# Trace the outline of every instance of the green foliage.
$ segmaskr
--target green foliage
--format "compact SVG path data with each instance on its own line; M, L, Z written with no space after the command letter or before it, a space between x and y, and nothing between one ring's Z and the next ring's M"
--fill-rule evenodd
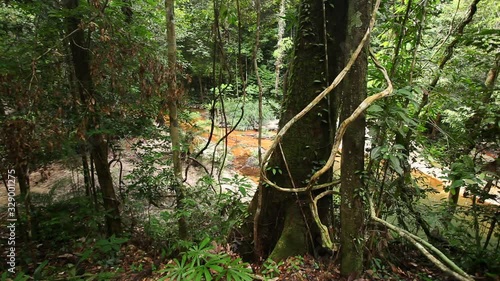
M496 248L500 234L498 228L494 230L492 240L486 248L484 246L486 234L490 229L492 220L494 220L495 212L494 208L489 208L489 206L482 206L476 205L471 208L463 207L459 207L452 223L449 223L447 228L442 228L442 235L449 244L443 251L465 270L469 272L478 272L492 276L496 275L500 275L500 254Z
M4 272L0 277L1 278L0 280L3 281L26 281L30 279L30 276L25 274L21 272L17 274L13 278L8 276L8 272Z
M447 187L447 192L448 190L453 194L455 194L456 190L463 186L475 186L479 184L481 180L476 177L476 168L472 158L468 155L464 155L455 162L450 165L450 170L446 171L448 175L447 179L451 180L451 185Z
M171 278L248 280L230 269L245 268L226 254L212 252L213 248L203 238L207 235L221 242L230 229L240 225L247 209L240 199L248 194L249 184L239 176L219 183L208 177L189 189L183 201L186 208L177 212L167 197L173 194L168 139L155 130L152 121L163 107L164 93L167 88L165 54L165 18L163 4L157 1L132 1L133 19L128 23L124 13L125 1L111 1L104 7L100 1L79 1L79 7L73 10L63 9L53 1L5 1L0 4L0 127L0 165L7 167L25 161L34 167L55 159L74 162L75 149L95 134L103 134L107 140L144 136L146 140L134 148L137 156L133 171L127 178L127 188L122 205L125 213L145 219L144 205L166 207L158 212L146 212L150 218L145 227L146 234L158 241L167 241L168 245L185 249L191 241L176 241L175 222L181 217L186 218L191 231L191 240L204 242L192 247L170 266ZM408 152L416 146L422 147L428 159L449 167L446 171L451 184L448 188L452 195L462 186L476 196L482 196L485 173L480 171L481 163L469 156L477 144L487 143L496 151L500 119L498 86L486 90L483 77L495 64L495 56L500 45L498 5L494 0L481 1L477 14L461 36L455 36L454 30L466 11L466 5L456 1L384 2L379 13L377 27L372 33L370 45L389 72L396 90L393 96L370 107L367 116L372 143L367 181L385 205L382 216L398 215L399 223L411 229L414 215L400 199L409 197L409 204L416 202L419 188L403 178L411 160ZM239 12L235 1L195 1L179 0L176 7L177 39L179 50L179 82L206 93L210 88L224 99L228 125L234 127L241 114L243 85L247 94L243 118L237 129L256 129L258 125L258 87L252 63L257 16L253 1L239 1ZM115 237L100 239L104 214L85 197L72 193L65 194L65 201L57 197L56 191L70 183L60 183L45 195L33 196L34 242L64 251L85 247L76 264L67 264L64 268L73 278L108 279L108 275L77 274L84 262L95 262L107 268L120 262L115 254L126 240ZM256 55L264 94L263 122L276 118L279 106L275 100L281 93L274 93L274 56L290 50L298 21L295 9L288 9L285 18L289 35L281 46L276 46L275 30L278 1L264 1L261 8L260 47ZM454 222L443 234L453 247L462 251L459 256L461 264L472 270L488 264L487 274L495 275L499 268L491 262L500 259L494 251L483 251L476 245L493 219L489 212L476 206L460 208ZM90 69L96 92L88 104L79 99L79 87L68 46L67 23L70 16L81 18L79 29L85 34L82 48L91 52ZM371 64L368 85L372 93L386 86L384 79ZM452 58L443 69L437 69L448 43L458 39ZM33 279L44 279L52 267L45 261L35 270ZM273 277L279 270L279 264L265 263L264 267ZM372 266L377 272L385 270L382 262L374 259ZM284 173L278 167L268 167L273 175ZM418 110L423 97L429 97L429 103ZM438 85L430 87L430 81L439 74ZM314 163L315 167L306 167L314 172L324 163ZM230 185L234 191L214 192ZM481 222L481 233L470 233ZM14 280L26 280L27 276L19 273ZM432 209L419 208L431 214ZM21 218L25 223L26 217L21 211ZM129 218L133 227L135 218ZM409 18L405 21L408 6Z
M283 174L283 173L279 166L274 167L268 166L266 169L266 170L274 175L279 174ZM315 172L314 169L312 174L311 172L311 175Z
M131 199L146 200L149 204L156 202L166 194L173 192L171 188L174 178L173 170L168 168L171 164L171 158L164 155L167 153L167 148L169 138L165 137L153 138L155 137L150 135L150 139L146 142L142 141L137 142L133 147L137 157L133 163L135 164L132 172L125 177L130 183L127 187L127 196Z
M102 256L109 257L114 259L116 257L116 253L119 252L120 248L122 244L128 241L128 238L119 238L114 235L113 234L110 238L101 239L95 242L94 247L95 250L97 254ZM99 258L100 261L103 258Z
M216 280L231 280L238 281L253 280L252 275L252 271L248 264L242 262L240 258L236 258L225 252L220 250L216 244L211 244L209 238L205 238L199 245L194 245L181 255L180 259L175 259L166 266L161 272L167 274L159 280L203 280L207 281Z
M221 242L225 240L227 235L231 229L240 225L247 214L247 209L245 204L241 202L241 198L246 195L250 186L245 178L237 175L233 178L221 180L224 186L215 186L214 180L209 177L202 178L197 185L186 189L185 197L183 200L183 211L175 210L162 211L159 216L151 218L150 222L146 227L146 232L155 239L163 240L166 236L175 241L171 250L175 250L177 246L181 246L185 241L176 241L177 231L172 225L181 217L185 219L188 225L191 241L201 241L205 236L209 235L213 240ZM214 193L214 188L223 191L219 193ZM223 189L230 185L233 190L229 189L224 191Z
M443 122L449 124L450 128L459 132L462 134L465 134L467 129L465 126L467 120L468 121L474 114L471 109L472 108L463 106L456 109L446 109L443 113L444 117L443 118Z
M78 239L82 237L92 236L99 233L99 228L103 223L103 214L95 210L89 197L82 196L76 196L66 200L56 202L43 208L39 208L33 219L38 222L36 234L37 239L44 241L54 247L60 247L60 244L70 242ZM57 228L57 232L53 231Z
M285 262L281 261L277 262L271 259L267 259L262 265L261 272L264 276L271 278L279 277L281 270L280 268L284 266Z
M384 263L385 262L378 258L374 258L370 261L371 265L370 272L372 276L376 278L380 278L384 279L386 277L385 273L386 269L386 267Z

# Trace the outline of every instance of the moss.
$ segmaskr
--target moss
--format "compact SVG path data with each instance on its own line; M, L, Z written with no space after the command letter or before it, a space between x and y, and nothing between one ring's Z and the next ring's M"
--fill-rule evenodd
M296 204L290 204L286 212L286 217L282 233L269 258L275 261L280 261L292 256L302 255L306 253L308 248L307 231L300 209Z

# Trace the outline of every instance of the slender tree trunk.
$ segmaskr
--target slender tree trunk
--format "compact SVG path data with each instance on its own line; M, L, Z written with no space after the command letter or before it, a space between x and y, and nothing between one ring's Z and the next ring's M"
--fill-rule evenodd
M477 10L477 5L480 0L474 0L469 7L469 11L466 18L460 23L456 30L455 34L456 38L446 47L444 56L441 59L438 65L438 69L427 89L427 90L422 97L420 104L414 117L418 117L424 107L428 104L430 92L435 88L441 77L442 71L447 63L452 57L454 53L454 49L458 44L465 28L472 20ZM410 139L412 130L410 130L406 138L408 140Z
M280 8L278 16L278 22L277 45L277 55L275 63L275 94L278 94L279 90L280 74L281 67L283 62L284 53L283 46L283 39L285 28L285 20L284 20L286 5L286 0L281 0L280 3Z
M398 38L393 57L391 67L389 73L389 77L393 77L396 72L399 62L400 57L399 53L400 53L403 41L406 35L406 24L408 20L411 9L412 4L412 0L408 0L405 12L403 19L400 23L396 23L400 26L400 29L398 33Z
M20 193L23 200L27 197L29 197L30 189L29 175L28 164L26 163L18 163L15 168L17 177L18 177L18 181L20 189Z
M105 213L107 235L119 235L121 232L121 221L118 201L114 189L110 170L108 164L108 154L107 143L103 135L98 132L88 137L97 174L102 193ZM68 34L71 34L70 39L70 46L71 54L81 102L89 112L95 112L96 104L95 98L97 93L95 91L90 70L90 53L84 39L84 32L80 27L80 19L76 16L71 16L67 18ZM98 118L94 115L89 118L89 128L94 129L99 128ZM67 9L76 9L79 5L79 0L69 0L65 3Z
M88 161L87 152L84 144L82 144L81 147L80 153L82 161L82 167L84 180L85 192L87 197L91 198L92 194L91 187L90 170Z
M100 187L101 187L104 208L106 213L106 221L107 233L109 236L114 235L119 235L121 232L121 221L119 209L119 201L117 200L113 185L113 181L108 163L108 149L107 144L103 139L103 135L97 134L90 137L90 142L92 145L92 153Z
M487 234L485 242L484 241L483 251L486 251L490 241L493 233L494 233L495 227L498 221L498 219L500 216L500 211L498 211L493 215L491 224Z
M180 130L178 120L178 109L177 105L180 95L177 88L176 71L176 40L174 18L174 0L165 0L167 30L167 36L168 52L167 56L168 62L168 82L169 84L167 92L167 104L169 112L169 122L170 136L172 144L172 159L175 178L173 183L176 194L177 209L182 211L183 207L184 192L183 190L182 179L181 150ZM180 239L185 239L188 237L187 226L185 219L186 218L180 217L178 222L179 232Z
M29 177L29 171L27 163L18 163L15 167L15 171L18 181L20 189L21 201L23 201L26 218L26 238L31 242L33 235L32 215L33 207L31 200L30 184Z
M485 93L483 97L482 101L485 105L491 103L492 96L494 91L495 84L499 73L500 67L500 53L497 53L495 57L495 62L493 67L491 67L489 71L485 80Z
M92 194L94 202L94 206L96 210L98 209L97 190L96 191L95 180L95 171L94 158L92 154L90 154L90 168L91 184Z
M341 274L345 276L356 277L362 273L363 269L364 238L365 228L365 214L366 210L364 202L367 191L361 177L364 166L364 150L365 120L364 116L360 116L348 128L343 138L341 168L341 204L340 209L341 231L340 237L341 249ZM368 47L365 47L341 85L342 91L342 99L341 120L347 119L358 106L362 103L367 94L366 80L367 74L367 61ZM348 3L348 21L345 51L348 55L357 47L369 25L370 19L371 1L354 0Z

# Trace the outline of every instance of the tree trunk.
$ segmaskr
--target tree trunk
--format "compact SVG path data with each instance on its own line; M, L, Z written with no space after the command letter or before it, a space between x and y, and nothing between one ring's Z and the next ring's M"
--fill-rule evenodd
M341 272L342 276L357 277L363 272L364 234L365 218L365 198L367 191L361 178L364 167L364 152L365 120L363 114L351 124L346 131L342 143L341 180L341 205L340 210L341 232L340 236L341 252ZM360 55L340 86L342 90L342 106L340 119L343 120L350 116L357 107L367 97L367 46L364 50ZM348 55L353 52L363 37L365 32L369 25L370 19L371 1L354 0L348 2L348 19L347 34L345 44L345 51Z
M25 200L28 199L30 191L29 172L27 163L17 163L15 168L17 177L18 177L18 182L19 184L21 197Z
M176 40L174 18L174 0L166 0L165 4L166 10L167 33L168 55L167 53L168 67L168 82L169 84L167 92L167 104L169 112L169 123L170 135L172 146L172 159L175 178L173 183L176 194L176 202L178 210L182 210L183 206L184 193L183 189L182 180L181 151L180 130L178 120L178 111L177 104L180 95L177 88L176 71ZM188 235L185 218L180 217L178 222L179 232L179 237L182 239L186 239Z
M82 144L79 151L81 156L82 162L82 167L84 180L85 192L86 196L90 198L92 197L90 173L90 169L89 167L87 153L86 148L84 144Z
M281 0L280 3L280 8L278 16L278 22L277 45L277 55L275 63L275 95L277 95L279 91L280 71L282 65L284 52L283 47L283 37L285 29L285 20L284 20L286 4L286 0Z
M107 144L103 139L103 135L97 134L90 137L90 142L92 145L92 153L99 184L101 189L103 200L104 209L106 213L105 217L106 221L107 233L109 236L114 235L119 235L121 232L121 221L119 209L119 201L117 200L113 185L113 181L108 163L108 149Z
M116 197L112 179L108 163L108 154L107 143L104 137L101 133L95 133L88 137L88 140L91 145L91 154L93 158L103 198L107 231L108 236L121 234L121 221L119 209L119 203ZM95 113L96 103L96 93L92 79L90 67L90 53L84 39L84 32L79 25L81 20L76 16L71 16L67 18L67 25L69 37L71 54L81 102L86 108L87 112ZM89 128L94 129L100 128L97 116L94 114L89 119ZM79 0L69 0L65 3L67 9L76 9L79 4Z
M303 0L299 9L299 26L294 49L294 58L287 79L287 90L284 94L283 111L280 121L280 128L285 124L308 104L322 90L327 82L331 82L340 68L338 64L344 62L339 60L326 60L327 55L333 58L334 53L341 53L340 43L343 38L344 11L342 3L324 6L322 1ZM256 228L258 235L257 241L259 251L258 256L263 257L269 256L275 260L281 260L291 256L314 252L315 248L321 246L321 237L312 216L308 205L310 201L309 194L301 193L297 194L284 192L265 186L259 189L252 202L251 213L256 213L260 195L262 199ZM289 188L304 186L314 170L319 168L327 159L331 151L332 143L330 127L334 128L337 114L335 103L330 103L325 99L289 129L282 141L282 146L275 151L268 166L278 172L268 172L268 178L280 186ZM326 197L318 203L319 212L325 225L330 226L329 217L332 198ZM329 18L337 19L327 24L323 22L323 11L324 7ZM332 173L321 177L320 182L331 181ZM328 54L325 54L325 45L324 38L329 38L333 42L328 42ZM325 76L327 67L330 71L330 77ZM325 37L325 27L329 37ZM325 61L329 61L330 65L326 66Z
M33 235L32 212L34 208L31 201L30 185L29 176L28 163L18 163L15 167L15 173L17 177L20 189L21 200L24 205L26 214L26 235L27 241L31 242Z

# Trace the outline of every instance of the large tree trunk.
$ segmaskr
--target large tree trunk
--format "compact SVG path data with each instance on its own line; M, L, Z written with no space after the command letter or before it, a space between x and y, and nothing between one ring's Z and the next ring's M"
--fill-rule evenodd
M280 127L282 127L324 89L324 85L332 81L341 61L332 59L334 53L341 53L340 45L343 35L344 11L342 3L334 4L335 9L327 3L324 7L322 1L303 0L301 4L299 14L299 25L294 52L294 57L287 80L287 90L284 94L283 111L280 121ZM252 200L251 212L256 211L260 195L262 198L259 219L257 223L258 244L256 248L260 257L268 256L275 260L281 260L291 256L308 253L314 253L314 249L321 245L321 237L309 209L310 198L308 194L300 194L282 192L270 187L263 186ZM332 145L331 128L335 128L335 121L337 116L335 103L325 99L289 129L282 141L282 148L275 151L268 165L271 168L279 169L281 173L268 172L268 178L280 186L289 188L305 186L314 169L319 168L328 158ZM326 197L318 203L319 212L325 225L330 226L329 219L331 199ZM327 18L336 18L331 23L325 24L323 20L323 9L326 9ZM331 173L320 178L321 183L331 180ZM324 42L324 38L329 38L329 42ZM331 74L327 78L326 73Z
M341 169L341 232L340 236L341 252L341 274L345 276L357 277L362 273L363 267L365 208L364 200L367 193L361 178L364 167L364 151L365 119L363 115L350 124L343 138ZM367 53L368 47L365 47L365 51L360 54L355 63L341 84L342 98L341 120L347 119L357 107L365 99L367 92ZM353 52L363 37L365 32L369 25L370 19L371 1L355 0L348 3L348 19L347 34L345 44L345 51L348 55Z
M119 204L114 190L113 183L108 163L108 154L107 143L103 135L99 133L95 133L88 137L88 140L91 145L91 154L93 157L98 178L102 193L104 206L107 231L107 235L119 235L121 231L121 221L119 209ZM90 54L84 39L84 31L79 27L80 19L75 16L67 17L67 25L69 37L71 54L81 102L86 107L87 112L95 112L96 103L95 99L97 94L94 87L90 70ZM96 129L99 127L98 119L96 115L89 117L89 128ZM67 9L73 9L77 8L79 4L79 0L69 0L65 3Z

